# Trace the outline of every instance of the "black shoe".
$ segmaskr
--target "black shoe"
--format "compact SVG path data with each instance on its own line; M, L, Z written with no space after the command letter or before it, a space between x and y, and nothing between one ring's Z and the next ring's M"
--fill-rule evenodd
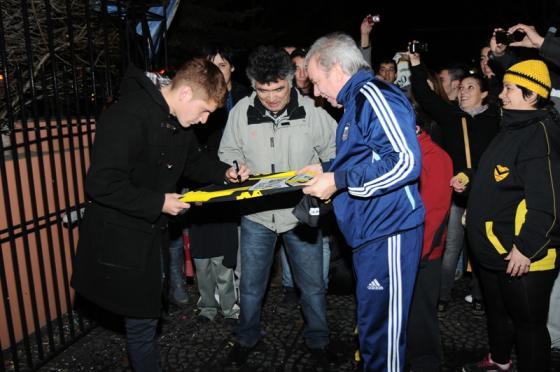
M223 321L224 325L225 325L228 327L233 328L237 326L239 322L240 321L236 318L224 318Z
M212 320L205 316L198 314L195 319L197 324L206 324L212 322Z
M473 299L472 306L472 311L473 315L478 316L484 316L485 314L485 310L483 302L481 300Z
M231 347L225 362L225 366L229 366L238 367L238 368L245 364L250 354L254 347L246 347L236 342L228 341L228 347Z
M337 366L340 364L340 360L335 350L331 350L330 345L320 348L309 348L309 351L313 359L315 359L318 364L325 366Z

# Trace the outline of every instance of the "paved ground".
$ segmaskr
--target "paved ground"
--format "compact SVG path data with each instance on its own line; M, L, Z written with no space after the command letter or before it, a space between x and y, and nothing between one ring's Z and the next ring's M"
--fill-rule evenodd
M172 311L168 319L163 324L161 334L161 346L162 364L165 371L232 371L222 365L230 346L231 330L219 319L212 323L197 324L195 308L192 304L185 309ZM302 318L298 309L279 305L282 294L280 288L271 288L265 304L262 323L265 334L264 340L252 355L242 371L324 371L329 369L317 364L306 351L302 338ZM475 360L484 354L487 342L484 318L475 318L470 311L470 305L462 300L467 291L467 279L460 279L454 290L454 300L450 305L447 315L441 322L445 359L444 371L458 371L465 362ZM100 326L43 367L40 371L130 371L126 355L124 337L121 331ZM334 342L343 363L334 371L356 371L353 355L357 343L353 335L355 302L352 295L342 295L328 294L328 317ZM553 357L553 371L560 371L560 352L554 352ZM188 289L192 299L196 299L196 286L190 285Z

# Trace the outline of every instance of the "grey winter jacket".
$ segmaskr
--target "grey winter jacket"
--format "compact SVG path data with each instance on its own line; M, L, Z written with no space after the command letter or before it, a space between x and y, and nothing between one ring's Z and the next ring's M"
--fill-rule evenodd
M218 153L221 160L226 163L232 164L234 160L247 164L253 175L296 170L308 165L330 160L335 157L335 142L336 122L323 108L316 107L312 99L301 95L296 89L292 88L290 101L285 110L275 117L268 112L257 97L256 92L238 102L230 112ZM299 223L292 213L293 205L288 208L265 210L245 216L251 220L279 233L285 232L295 227Z

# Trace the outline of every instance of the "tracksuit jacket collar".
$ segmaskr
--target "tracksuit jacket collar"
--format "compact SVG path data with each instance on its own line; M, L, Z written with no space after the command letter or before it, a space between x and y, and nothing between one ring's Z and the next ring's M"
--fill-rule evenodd
M338 103L344 106L355 97L356 93L364 84L364 83L373 79L373 76L370 70L366 69L361 69L350 78L342 88L338 94L336 100Z

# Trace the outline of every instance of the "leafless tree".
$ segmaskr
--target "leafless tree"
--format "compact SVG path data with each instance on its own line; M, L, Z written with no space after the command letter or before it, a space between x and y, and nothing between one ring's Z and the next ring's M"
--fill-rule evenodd
M110 55L121 55L118 27L121 18L116 15L108 16L103 23L100 1L93 0L1 0L0 5L4 39L4 45L0 45L5 51L5 61L0 61L0 67L4 64L8 76L3 77L11 82L8 93L5 84L0 89L0 98L2 102L0 108L0 119L5 129L11 123L7 123L8 104L16 111L29 103L24 100L34 88L37 96L49 94L55 72L58 79L65 79L62 71L74 71L78 69L80 74L102 66L106 66L107 50ZM10 103L6 102L9 95ZM47 74L47 80L42 74Z

